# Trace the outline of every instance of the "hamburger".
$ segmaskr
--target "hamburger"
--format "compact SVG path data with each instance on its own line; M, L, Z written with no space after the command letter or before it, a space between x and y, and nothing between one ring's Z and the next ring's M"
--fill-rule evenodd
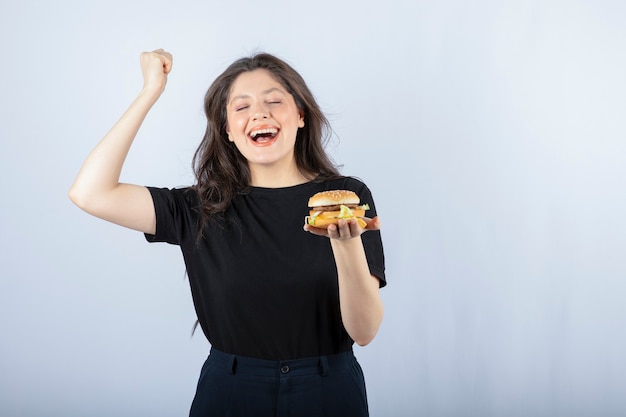
M327 228L332 224L337 224L339 219L357 219L359 225L364 229L368 224L361 218L369 208L368 204L360 204L360 199L356 193L346 190L331 190L318 193L309 198L308 205L310 209L309 216L306 216L306 222L310 225L317 228Z

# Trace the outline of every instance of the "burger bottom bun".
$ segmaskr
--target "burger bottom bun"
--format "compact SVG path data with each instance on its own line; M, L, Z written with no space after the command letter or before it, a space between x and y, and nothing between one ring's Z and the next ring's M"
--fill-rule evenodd
M307 215L306 219L306 223L314 227L318 228L322 228L326 229L332 224L338 224L339 218L323 218L317 217L312 225L311 221L311 217ZM363 228L365 228L366 224L363 220L357 218L359 225ZM343 219L346 220L352 220L350 219Z

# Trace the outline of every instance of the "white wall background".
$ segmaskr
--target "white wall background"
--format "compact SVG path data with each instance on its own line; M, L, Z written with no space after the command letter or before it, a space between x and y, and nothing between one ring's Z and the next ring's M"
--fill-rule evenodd
M626 3L618 0L466 1L201 1L16 1L2 0L0 7L0 415L9 417L186 416L208 346L200 333L189 337L195 318L178 247L146 244L142 236L90 217L71 205L65 194L84 157L130 103L141 86L138 53L164 46L176 56L166 93L149 116L128 159L123 180L149 185L172 186L191 184L191 156L203 133L202 97L211 80L233 60L256 50L266 50L287 59L304 75L333 123L337 137L330 148L346 174L361 176L373 190L383 222L389 286L383 291L387 315L378 337L369 347L356 349L366 373L372 416L621 416L626 414L626 256L626 193Z

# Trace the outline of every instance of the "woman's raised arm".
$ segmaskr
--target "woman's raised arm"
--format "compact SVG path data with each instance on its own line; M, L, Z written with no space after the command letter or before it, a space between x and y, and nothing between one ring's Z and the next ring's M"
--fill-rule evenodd
M111 222L146 233L154 234L156 229L156 221L153 202L148 189L142 186L120 183L119 179L123 165L133 141L147 114L163 92L173 63L171 54L160 49L152 52L143 52L140 58L144 84L141 92L118 121L90 153L86 159L69 191L69 197L76 205L88 213Z

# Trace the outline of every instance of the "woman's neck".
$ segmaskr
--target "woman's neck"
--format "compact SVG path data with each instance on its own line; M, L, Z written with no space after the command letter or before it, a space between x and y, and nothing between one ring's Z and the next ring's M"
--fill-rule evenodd
M295 165L287 169L277 169L276 167L260 166L250 166L251 181L250 186L269 188L279 188L292 186L302 184L308 182L314 178L314 175L302 173Z

